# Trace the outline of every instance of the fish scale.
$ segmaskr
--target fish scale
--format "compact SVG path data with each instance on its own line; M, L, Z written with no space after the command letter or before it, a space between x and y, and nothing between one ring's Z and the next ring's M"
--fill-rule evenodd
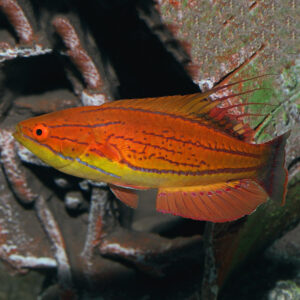
M173 130L173 135L167 135L166 128L173 127L174 121L170 118L171 122L163 116L164 120L164 127L158 128L152 124L162 124L157 119L154 123L152 117L147 115L145 111L143 118L145 124L143 130L139 131L132 130L140 125L133 121L136 119L135 112L131 112L126 115L126 121L119 113L119 117L122 121L122 125L111 129L110 143L115 144L125 161L137 167L150 167L160 169L180 170L181 171L209 170L219 168L231 168L233 163L241 163L246 167L254 167L260 165L262 161L269 151L267 146L247 144L247 149L243 149L245 147L243 142L238 142L232 137L217 132L218 135L208 134L210 128L206 126L195 127L194 124L179 124L178 130ZM97 140L105 140L100 131L97 135ZM218 144L217 136L222 141L220 147ZM184 134L188 136L185 139L181 138ZM220 159L224 160L222 164L218 163ZM156 119L162 118L159 114ZM183 131L189 131L188 135ZM147 145L145 153L142 153ZM178 120L184 123L185 120ZM196 137L202 137L201 140ZM232 149L234 145L236 149ZM214 139L208 137L213 137Z

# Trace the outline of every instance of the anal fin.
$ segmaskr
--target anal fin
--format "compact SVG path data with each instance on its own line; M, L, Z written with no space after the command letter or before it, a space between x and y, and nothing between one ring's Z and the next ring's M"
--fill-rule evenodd
M197 186L174 188L160 188L158 192L156 207L157 210L165 213L169 213L187 218L216 222L221 222L232 221L251 213L261 204L265 202L268 198L267 194L255 181L248 179L243 179L241 180L202 186Z

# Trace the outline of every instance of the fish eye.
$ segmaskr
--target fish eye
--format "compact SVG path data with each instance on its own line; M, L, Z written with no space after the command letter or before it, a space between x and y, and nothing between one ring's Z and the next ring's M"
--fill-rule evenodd
M36 134L39 136L41 136L43 133L42 129L38 128L37 130L36 128Z
M48 137L49 131L48 127L43 124L40 124L36 125L33 129L33 134L35 138L39 141L43 141L44 140Z

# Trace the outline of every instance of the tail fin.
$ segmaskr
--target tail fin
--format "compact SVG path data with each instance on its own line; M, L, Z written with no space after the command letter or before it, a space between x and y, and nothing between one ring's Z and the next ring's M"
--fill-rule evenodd
M271 141L267 142L271 148L271 155L267 167L264 168L261 178L260 177L259 182L266 191L270 197L277 202L281 202L281 205L284 205L287 188L288 173L284 165L285 163L285 147L286 141L290 134L290 130L282 135L276 138Z

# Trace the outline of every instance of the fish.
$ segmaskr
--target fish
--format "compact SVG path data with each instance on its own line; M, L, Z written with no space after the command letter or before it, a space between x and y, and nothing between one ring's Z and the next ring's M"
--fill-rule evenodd
M187 95L166 96L153 98L118 100L98 106L88 106L71 108L31 118L18 123L13 137L46 163L62 172L90 180L106 182L116 197L129 206L135 209L138 205L137 190L157 189L156 207L157 211L197 220L216 222L232 221L254 212L256 208L270 198L276 202L284 204L287 188L288 175L285 166L285 145L290 131L267 142L259 144L254 143L255 131L240 117L228 112L228 108L219 105L227 100L245 93L227 95L215 100L211 99L212 94L229 88L237 82L217 87L203 93L199 92Z

